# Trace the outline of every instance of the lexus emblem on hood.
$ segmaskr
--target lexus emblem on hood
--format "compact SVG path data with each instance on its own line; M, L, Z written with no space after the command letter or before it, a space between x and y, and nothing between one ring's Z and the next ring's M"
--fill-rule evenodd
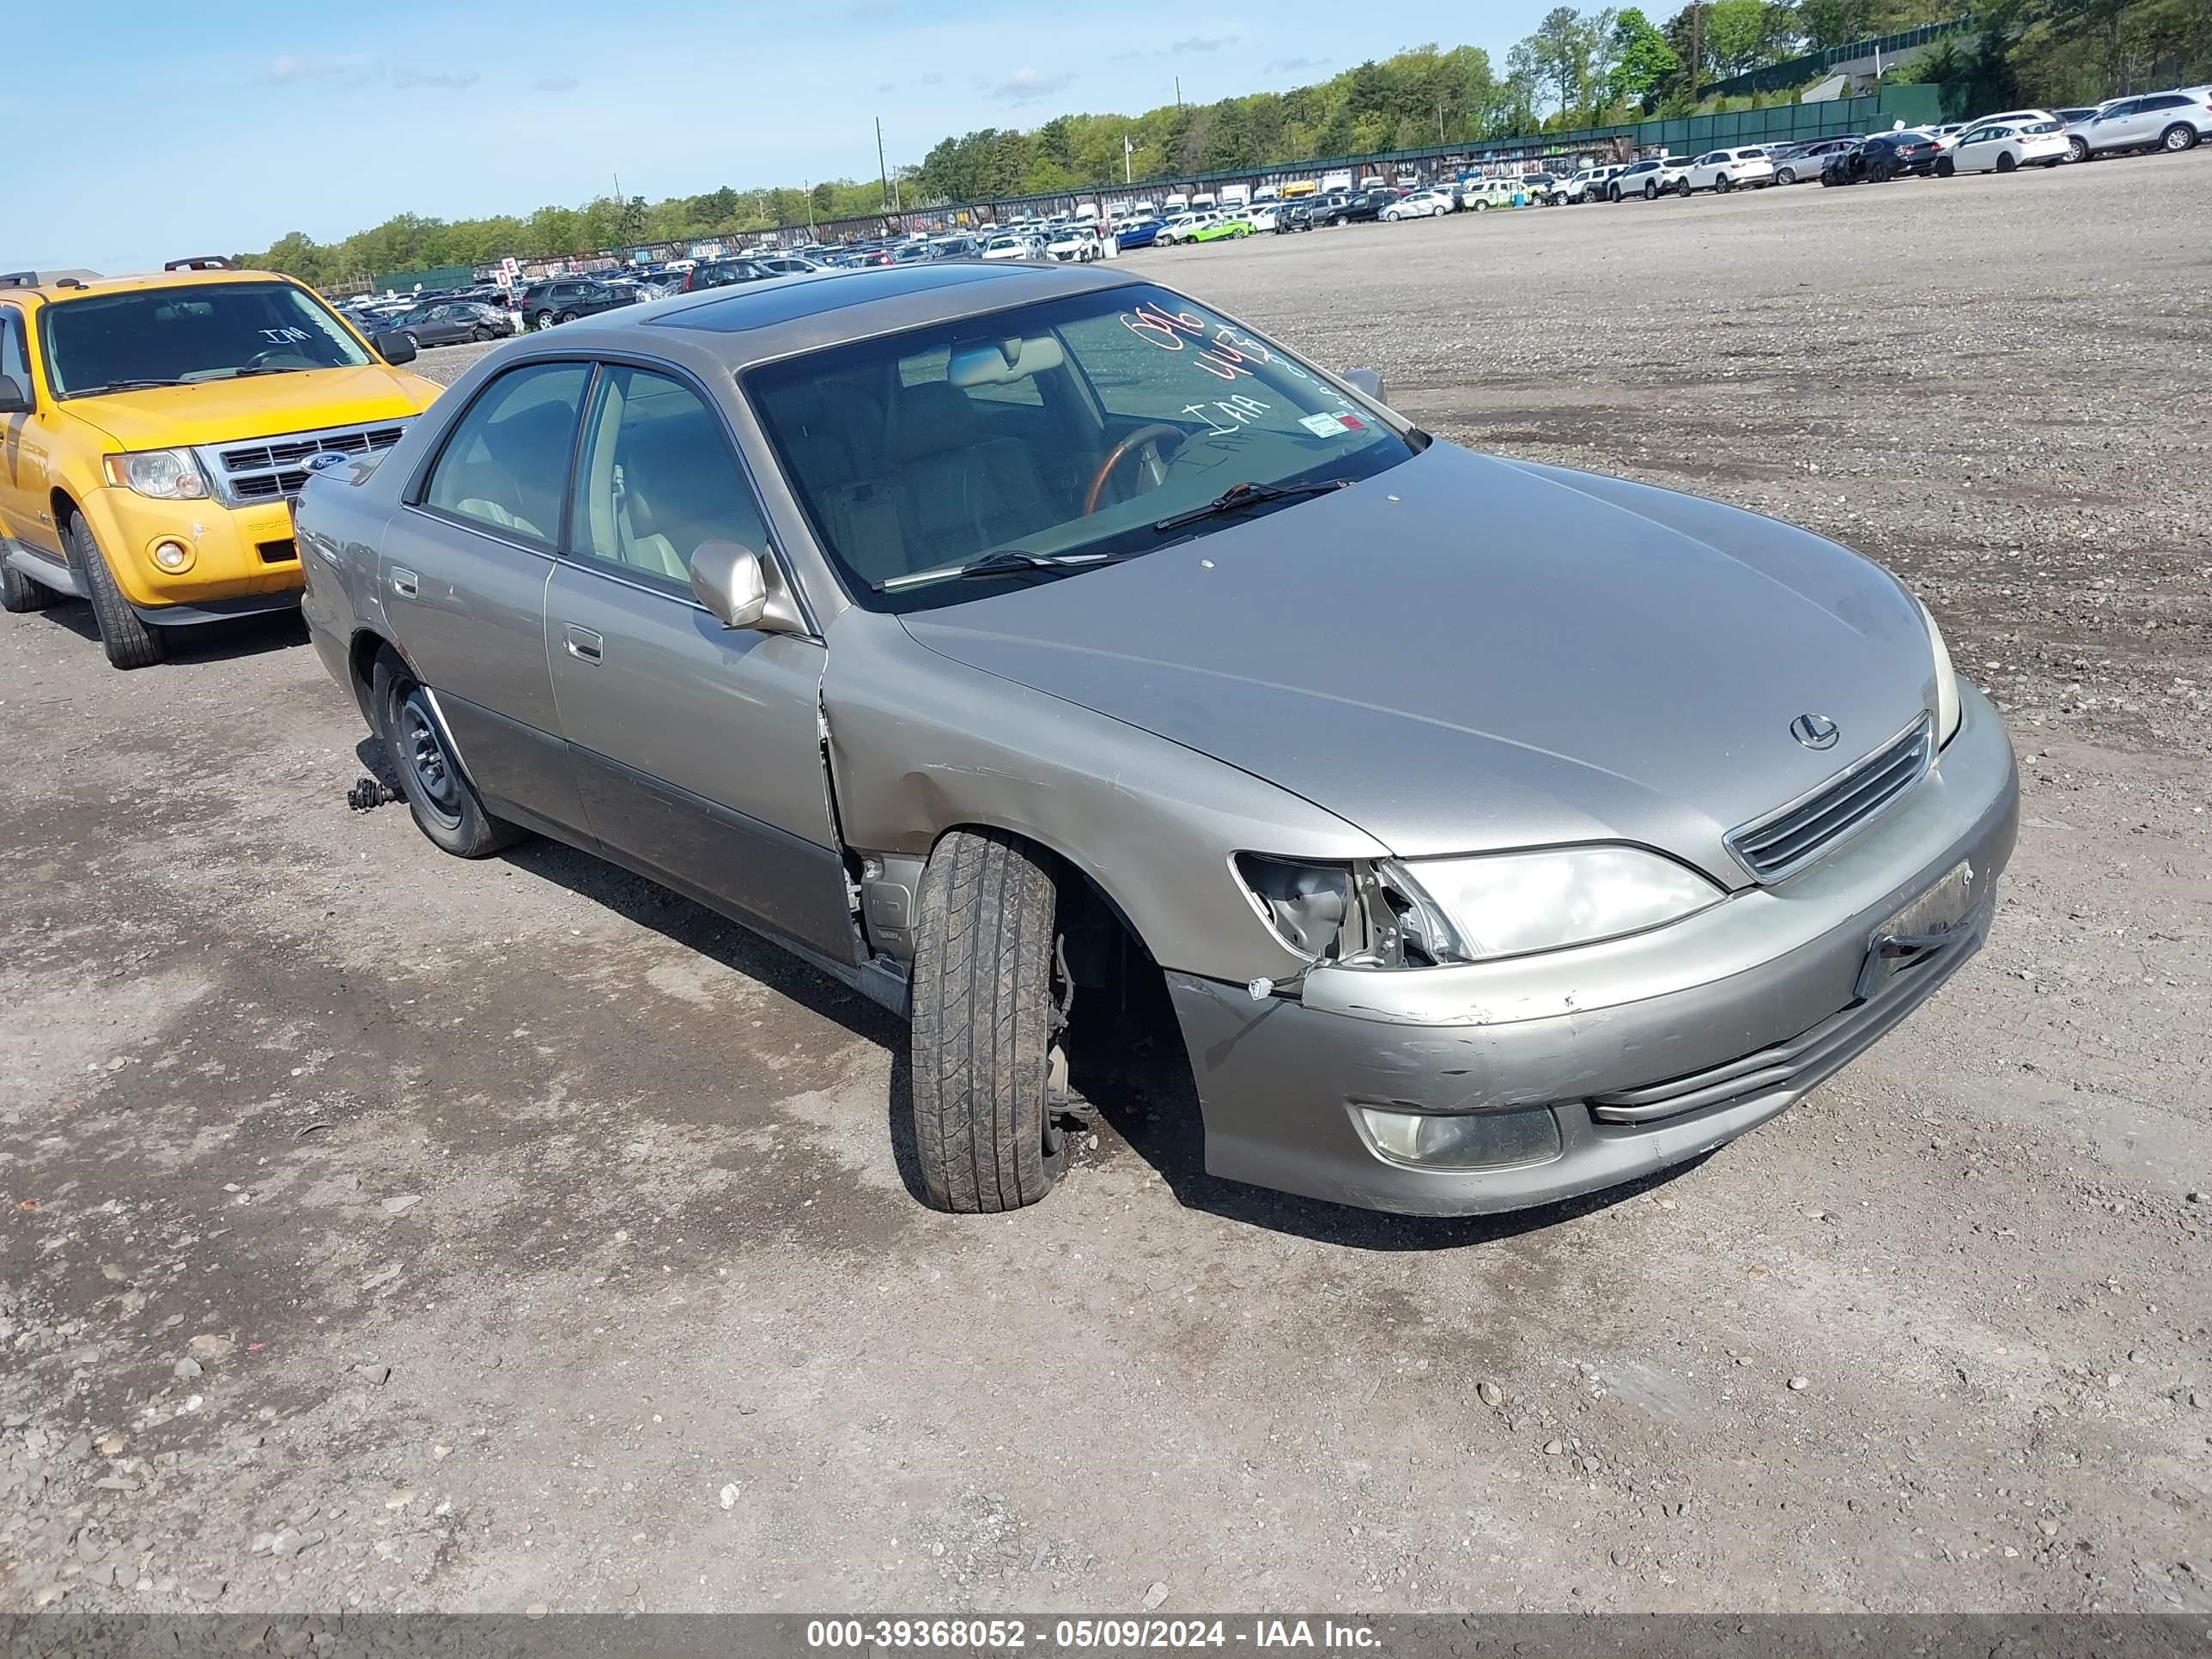
M1790 723L1790 731L1797 742L1809 750L1825 750L1835 745L1838 737L1838 727L1833 720L1822 714L1808 713L1800 715Z

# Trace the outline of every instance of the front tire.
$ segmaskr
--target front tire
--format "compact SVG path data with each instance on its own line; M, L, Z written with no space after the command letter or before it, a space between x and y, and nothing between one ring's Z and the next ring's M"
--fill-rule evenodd
M1954 159L1946 155L1938 159L1936 167L1936 176L1948 178L1954 175L1956 169ZM1998 165L1998 172L2009 171L2008 158L2001 157Z
M70 564L92 608L105 654L112 665L124 671L157 664L167 657L164 631L144 622L125 598L83 516L71 517L64 538Z
M1725 173L1716 178L1716 192L1724 194L1732 191L1734 187L1733 180Z
M375 727L419 829L435 845L457 857L487 857L520 839L524 830L488 812L463 772L430 696L393 651L380 651L372 671L371 706Z
M2090 151L2085 139L2077 135L2069 138L2069 150L2070 160L2079 163L2089 158Z
M572 309L565 309L560 313L558 320L562 324L570 324L579 320L579 313Z
M1066 1151L1055 1127L1049 1097L1054 1009L1052 980L1056 896L1052 878L1021 843L1000 831L955 830L937 843L920 883L912 994L911 1079L913 1129L924 1189L933 1207L960 1213L997 1213L1035 1204L1049 1192L1065 1167Z
M1685 178L1677 183L1677 192L1681 198L1687 199L1692 193L1692 187L1688 179Z
M1793 169L1784 168L1776 174L1776 182L1784 185L1789 185L1796 183L1796 176Z

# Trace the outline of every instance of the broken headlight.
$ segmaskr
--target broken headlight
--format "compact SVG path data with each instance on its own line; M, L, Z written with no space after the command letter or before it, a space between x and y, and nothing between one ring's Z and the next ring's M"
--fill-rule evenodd
M1601 845L1534 851L1357 864L1311 863L1245 853L1235 863L1255 908L1285 945L1310 961L1370 968L1421 967L1485 961L1598 942L1675 921L1723 899L1724 890L1687 866L1638 848Z
M1348 866L1303 863L1245 853L1236 859L1237 869L1255 908L1280 940L1291 951L1312 961L1333 957L1349 909L1352 873Z
M1726 896L1717 884L1680 863L1640 848L1601 844L1540 851L1385 862L1376 867L1385 893L1393 897L1408 949L1435 962L1475 962L1565 948L1633 933L1681 919Z

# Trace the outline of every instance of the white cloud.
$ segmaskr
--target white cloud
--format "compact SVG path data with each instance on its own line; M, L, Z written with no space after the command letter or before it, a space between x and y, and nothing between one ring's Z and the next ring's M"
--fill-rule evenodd
M1017 105L1030 103L1053 95L1070 86L1075 77L1072 73L1042 73L1032 66L1024 65L1006 80L994 84L980 82L985 96L996 101Z
M331 76L340 72L345 66L341 61L288 53L279 56L268 68L264 78L271 83L283 85Z
M426 70L410 65L394 69L391 82L396 88L425 88L437 89L459 89L473 85L480 78L476 71L441 71Z

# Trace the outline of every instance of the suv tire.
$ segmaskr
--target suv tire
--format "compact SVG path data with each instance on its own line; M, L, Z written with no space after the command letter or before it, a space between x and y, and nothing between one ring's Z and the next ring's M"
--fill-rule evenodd
M2164 131L2160 140L2161 148L2168 153L2179 153L2193 148L2198 143L2200 136L2195 127L2187 124L2177 122Z
M0 611L15 615L41 610L57 603L64 595L26 575L11 566L0 562Z
M997 831L955 830L938 842L919 884L912 1002L910 1079L915 1147L927 1198L936 1208L962 1213L996 1213L1036 1203L1048 1193L1065 1167L1066 1153L1051 1107L1054 933L1056 894L1051 876L1018 841Z
M416 825L434 844L458 857L487 857L520 839L525 831L487 811L460 766L433 702L398 656L388 648L379 652L372 670L370 707L373 726L398 776Z
M134 669L161 662L167 656L164 631L144 622L125 598L82 514L71 515L63 538L70 565L93 610L103 648L110 665L118 669Z

